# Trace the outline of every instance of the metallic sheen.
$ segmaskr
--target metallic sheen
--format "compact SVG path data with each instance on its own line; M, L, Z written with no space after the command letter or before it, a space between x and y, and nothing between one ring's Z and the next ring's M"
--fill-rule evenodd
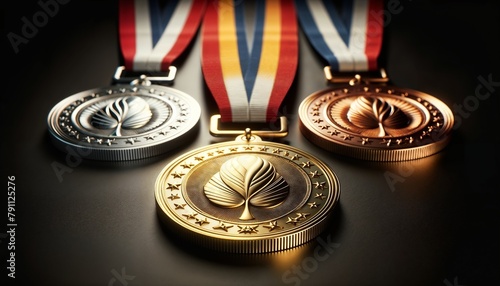
M445 147L449 140L454 121L453 115L448 106L433 96L417 91L388 86L357 85L344 88L333 88L319 91L307 97L299 106L300 130L309 140L326 150L361 159L377 161L399 161L410 160L428 156L440 151Z
M321 161L306 152L284 144L263 141L255 135L251 135L248 141L246 135L241 135L235 141L214 144L194 150L175 159L163 169L156 180L155 192L158 214L162 220L183 238L190 238L189 243L197 243L209 248L225 252L248 253L256 253L278 251L298 246L314 238L323 231L340 196L340 186L336 175Z
M177 147L182 144L181 140L196 135L198 123L201 112L199 105L192 97L176 89L157 85L143 86L118 85L105 88L94 89L78 93L67 98L58 103L50 112L48 118L49 133L56 147L65 152L76 152L86 158L95 160L118 161L140 159L155 156Z

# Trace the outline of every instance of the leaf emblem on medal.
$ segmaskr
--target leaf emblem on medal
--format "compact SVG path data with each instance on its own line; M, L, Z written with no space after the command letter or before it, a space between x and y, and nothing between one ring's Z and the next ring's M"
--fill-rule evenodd
M150 121L153 116L153 114L147 102L141 98L133 96L129 96L125 97L119 98L108 104L103 108L98 111L92 116L91 123L94 126L101 129L115 129L111 135L112 136L122 136L122 129L137 129L143 127Z
M229 160L222 164L219 172L214 175L204 187L204 194L211 202L218 206L225 208L236 208L244 205L244 209L239 219L242 220L252 220L254 218L250 211L249 206L260 207L273 207L278 205L283 202L289 193L289 185L270 162L257 156L249 155L242 155Z
M347 112L347 118L351 124L361 129L361 134L375 137L398 136L402 129L412 129L421 122L419 113L417 109L405 102L395 101L399 105L403 106L408 113L404 111L393 102L390 102L378 97L366 96L358 96L351 104Z

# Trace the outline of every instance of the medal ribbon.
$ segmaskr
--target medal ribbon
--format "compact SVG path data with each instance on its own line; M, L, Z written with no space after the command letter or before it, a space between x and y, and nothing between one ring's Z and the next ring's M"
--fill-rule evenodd
M377 69L377 60L382 46L383 20L382 14L383 0L363 0L343 1L342 10L338 9L331 0L295 0L300 23L310 42L318 53L327 61L332 70L349 72L354 71L371 71Z
M169 1L162 8L157 0L120 0L119 11L119 33L121 50L125 63L126 70L141 71L167 71L173 61L179 57L191 41L198 29L205 9L206 0L175 0Z
M256 5L255 26L252 46L249 51L246 35L244 16L244 5L231 0L220 0L207 7L202 30L202 69L206 82L218 105L223 122L266 122L274 120L277 116L280 105L292 83L296 72L298 56L298 42L296 16L293 0L261 0L255 1Z

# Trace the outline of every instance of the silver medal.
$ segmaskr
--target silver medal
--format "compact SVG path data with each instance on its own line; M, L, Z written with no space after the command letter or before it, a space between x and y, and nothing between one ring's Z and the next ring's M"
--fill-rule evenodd
M48 125L51 138L56 147L66 152L72 149L80 154L85 154L85 158L97 160L112 161L135 160L155 156L177 147L186 139L196 134L201 112L199 104L189 95L176 89L158 85L142 86L118 85L108 87L89 90L75 94L59 102L50 112L48 118Z

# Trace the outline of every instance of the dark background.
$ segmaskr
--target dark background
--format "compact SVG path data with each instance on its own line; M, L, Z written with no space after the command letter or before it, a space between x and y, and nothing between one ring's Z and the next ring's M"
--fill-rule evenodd
M117 30L117 1L74 1L59 5L59 9L16 53L7 38L8 33L22 35L23 17L30 19L41 9L37 1L7 1L2 6L4 21L3 77L1 97L2 131L2 175L6 186L7 176L16 176L16 280L7 277L6 209L2 208L0 231L1 274L8 284L45 285L299 285L356 285L498 285L500 278L498 167L499 163L499 85L490 87L491 96L483 100L474 100L481 77L500 83L500 39L499 3L494 1L396 1L399 13L387 13L383 62L394 85L419 90L436 96L451 107L468 104L470 110L458 117L451 143L440 153L427 158L401 163L378 163L361 161L326 152L307 141L298 130L298 106L307 95L326 86L322 72L323 64L300 33L300 64L294 85L282 106L282 113L290 120L290 134L284 141L323 159L340 178L342 194L330 227L320 238L335 244L335 250L323 261L314 261L313 249L319 245L317 240L291 251L267 255L232 255L210 252L178 240L158 220L155 209L154 182L161 169L171 160L186 151L218 141L208 134L208 119L218 111L210 95L206 91L200 69L199 37L178 65L179 70L174 86L196 98L202 107L201 129L197 138L183 147L153 159L115 164L74 159L70 172L64 173L60 182L51 166L56 162L68 166L66 155L54 149L49 140L46 122L49 111L60 100L79 91L108 85L119 61ZM6 207L7 191L6 187L2 195L2 206ZM128 280L119 280L119 273L128 275ZM389 183L388 176L398 179Z

